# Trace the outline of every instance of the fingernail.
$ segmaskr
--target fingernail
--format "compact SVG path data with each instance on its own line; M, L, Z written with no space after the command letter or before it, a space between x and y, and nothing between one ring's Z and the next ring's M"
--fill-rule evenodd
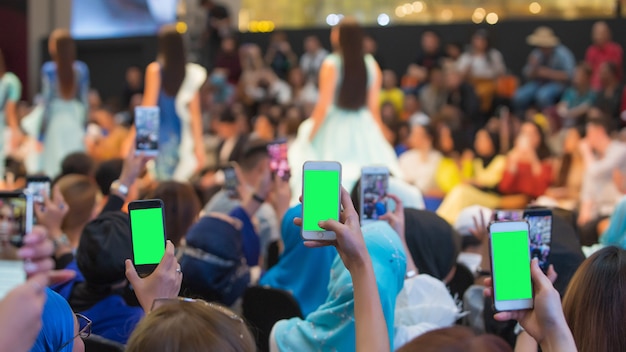
M27 260L24 264L24 269L27 273L31 273L37 271L38 268L36 264L32 262L28 261Z
M31 248L25 247L27 248L21 248L18 252L18 254L19 256L24 258L29 257L34 255L34 250Z

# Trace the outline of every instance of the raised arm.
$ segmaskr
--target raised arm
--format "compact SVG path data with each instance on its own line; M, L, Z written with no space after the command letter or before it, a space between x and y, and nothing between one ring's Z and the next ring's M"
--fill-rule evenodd
M382 130L384 126L383 125L381 116L380 111L380 92L382 84L382 74L380 68L376 62L374 66L375 67L373 80L371 84L368 89L367 104L370 111L376 122Z
M318 101L312 113L311 118L313 122L313 127L309 139L312 140L323 123L329 106L332 104L335 94L335 85L337 78L336 68L327 59L322 65L319 76L319 96Z
M203 129L200 98L200 93L201 92L197 91L191 101L189 107L191 117L190 122L191 131L194 143L194 151L197 162L196 168L199 170L205 166L206 160L206 155L204 147L203 138Z
M153 62L147 66L145 75L143 99L141 105L144 106L156 106L158 102L158 97L161 85L160 68L160 64L156 62ZM133 125L130 130L127 137L122 146L120 158L125 158L130 151L136 138L136 127Z

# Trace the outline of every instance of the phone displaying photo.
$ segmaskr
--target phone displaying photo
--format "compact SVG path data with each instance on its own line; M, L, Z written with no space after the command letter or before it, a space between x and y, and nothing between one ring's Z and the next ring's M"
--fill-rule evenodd
M14 192L0 192L0 300L11 290L26 281L26 274L24 270L24 261L17 256L18 249L23 245L23 237L32 230L33 215L33 206L32 197L28 191L23 192L18 191Z
M136 149L135 153L142 153L149 156L153 156L157 155L159 146L158 142L159 138L160 120L160 111L159 107L149 107L139 106L135 108L136 145Z
M239 183L234 165L229 165L223 169L224 177L224 189L227 193L228 197L232 199L236 199L240 196L238 191Z
M360 183L360 217L362 225L376 221L378 221L380 216L384 215L387 211L387 198L389 183L389 170L385 167L364 167L362 171Z
M302 238L305 240L336 240L336 235L334 232L325 230L320 227L318 222L328 220L339 220L340 207L341 181L341 165L337 162L319 162L307 161L303 166L303 188L302 192L303 204L303 215Z
M281 178L285 181L288 181L291 175L291 171L289 165L287 156L288 152L287 140L279 140L269 144L267 148L270 158L270 168L273 174Z
M491 261L494 295L494 308L498 311L505 311L529 309L533 307L533 295L530 266L531 261L529 247L529 224L525 221L506 221L504 222L494 222L489 226L490 240Z
M495 213L495 220L498 221L519 221L523 220L523 214L524 214L523 210L503 210L499 209L501 210L495 210L494 215Z
M161 260L165 252L165 246L166 236L165 231L164 206L162 200L147 200L133 201L128 206L131 230L133 253L133 261L137 271L141 276L146 276L153 272Z
M553 220L552 211L548 209L528 209L524 211L524 219L529 223L529 234L531 258L538 258L539 262L539 265L544 272L547 272L549 265L549 257L551 248L552 232L552 224Z
M51 189L51 181L49 177L45 176L28 176L26 183L26 187L32 196L34 203L44 203L46 198L50 198Z

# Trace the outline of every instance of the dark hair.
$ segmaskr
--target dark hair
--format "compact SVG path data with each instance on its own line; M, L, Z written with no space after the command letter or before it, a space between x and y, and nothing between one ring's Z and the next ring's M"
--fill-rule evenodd
M255 139L248 141L241 156L238 161L239 166L243 172L250 171L256 167L262 159L269 157L269 154L267 148L267 142L259 139Z
M5 72L6 74L7 68L6 69L5 59L2 50L0 48L0 76L2 76Z
M542 161L551 157L552 154L546 140L546 136L543 130L540 125L533 121L528 121L528 120L523 123L528 123L534 126L538 133L540 138L540 141L536 151L538 158Z
M611 134L615 129L615 127L612 120L606 116L603 116L599 117L587 118L587 124L593 126L600 127L605 131L607 135L611 135Z
M76 58L76 50L75 43L68 31L59 31L54 37L56 52L53 58L56 64L58 78L61 95L66 98L71 97L75 94L76 85L74 67L73 65Z
M100 191L104 196L108 196L110 194L110 190L112 183L120 177L123 167L124 161L120 158L115 158L102 162L97 168L95 174L95 180L99 187Z
M70 174L77 174L92 177L94 173L95 167L95 162L90 156L83 152L75 152L66 156L63 160L61 166L61 173L59 177Z
M344 19L339 25L339 44L343 61L343 70L342 81L338 97L337 105L342 108L350 110L358 110L366 103L367 87L367 70L363 53L363 32L361 28L354 20Z
M161 199L164 203L166 230L167 238L172 241L175 246L178 246L187 233L189 229L195 222L201 210L201 205L199 200L193 187L189 184L172 181L166 181L160 183L155 190L150 193L147 198L152 199Z
M510 346L500 337L493 335L483 335L477 336L470 328L459 326L454 326L430 331L417 337L399 349L399 352L419 351L428 352L507 352L512 351Z
M620 73L619 66L615 63L610 61L606 61L602 63L605 65L606 65L613 77L619 78L619 71Z
M577 64L576 68L579 69L583 70L584 73L589 77L591 77L593 73L593 71L591 67L587 62L583 61L582 61Z
M184 46L183 39L176 29L174 25L165 25L160 31L158 37L158 57L162 66L161 70L161 85L163 89L168 95L172 96L176 95L184 79L185 75L186 56Z
M611 246L598 251L584 261L573 276L569 284L563 300L563 311L579 351L626 351L626 325L623 324L623 320L626 315L626 250Z

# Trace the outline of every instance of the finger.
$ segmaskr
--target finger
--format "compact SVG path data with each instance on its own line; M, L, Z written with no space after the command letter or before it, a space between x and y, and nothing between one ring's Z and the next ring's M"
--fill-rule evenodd
M484 286L488 287L492 287L493 285L493 279L490 277L488 277L483 280L483 282Z
M302 218L295 217L293 221L294 225L301 227L302 227L303 222Z
M401 211L403 212L404 210L403 203L401 199L397 196L393 194L387 194L387 197L393 200L395 203L396 204L395 213L399 213Z
M57 204L61 210L62 209L63 209L65 204L65 200L61 191L60 187L56 186L53 190L53 202ZM62 204L63 206L63 207L61 206Z
M301 194L298 199L299 199L299 203L301 203L302 205L303 201L303 197Z
M538 291L540 291L543 289L549 289L553 287L551 282L549 278L545 275L539 266L537 257L531 261L531 275L533 283Z
M175 247L171 241L167 239L164 256L163 257L157 268L161 267L165 270L173 270L178 264L176 260L175 253Z
M132 286L137 286L136 283L138 283L140 279L132 262L130 259L126 259L125 264L126 269L125 273L126 277Z
M337 221L333 220L328 220L324 221L319 221L318 226L325 230L335 232L336 234L341 233L342 230L345 225Z
M479 212L481 224L481 230L483 231L487 228L484 217L483 209L479 209Z
M350 195L345 188L341 187L341 203L343 207L345 215L347 216L351 216L352 214L357 215L354 205L351 199Z
M482 232L481 228L479 226L477 218L474 215L472 218L474 225L475 230L475 234L473 233L474 235L480 239L480 235Z
M40 275L35 275L29 278L27 282L28 285L31 286L36 294L44 294L46 288L50 283L47 275L43 274L38 274Z
M388 211L388 212L383 215L379 217L379 220L390 222L391 222L395 219L393 219L393 214Z
M42 242L47 238L47 233L45 228L41 226L34 226L31 232L25 235L23 239L23 242L25 246L33 245L37 245Z
M483 293L484 297L493 297L493 289L490 287L483 289Z
M55 266L54 262L49 256L48 258L40 260L35 261L27 260L24 263L24 270L29 277L37 274L50 272Z
M502 322L512 320L518 320L522 317L521 316L518 312L499 312L495 314L494 315L494 320Z
M336 245L336 241L306 241L303 243L306 247L311 248L317 248L321 247L334 246Z
M548 279L554 284L555 282L558 278L558 274L555 270L553 265L551 264L548 269L547 274Z
M72 270L54 270L49 273L48 276L51 285L60 284L62 284L67 282L71 280L76 276L76 272Z

